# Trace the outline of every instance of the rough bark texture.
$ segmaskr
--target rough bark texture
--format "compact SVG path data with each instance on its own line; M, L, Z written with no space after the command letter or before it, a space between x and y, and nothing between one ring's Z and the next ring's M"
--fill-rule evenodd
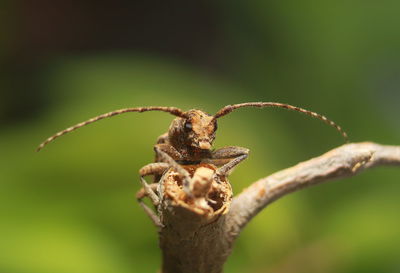
M400 146L385 146L369 142L348 144L341 146L322 155L256 181L236 197L232 199L232 191L228 180L224 177L215 176L215 167L211 165L191 167L192 185L193 195L189 196L182 191L182 182L178 174L171 169L162 178L157 191L162 200L156 209L162 225L159 230L160 238L160 244L163 254L162 273L219 273L223 271L223 265L231 252L234 241L246 224L265 207L272 202L287 194L306 187L331 180L354 175L368 168L383 165L395 165L400 166Z
M226 217L232 198L232 190L228 181L224 178L213 177L216 169L213 165L209 165L205 168L203 166L195 170L188 169L192 176L192 188L194 193L193 197L189 197L182 189L182 182L179 176L175 171L171 170L166 173L161 180L159 191L162 195L162 201L158 208L161 222L163 226L160 231L160 246L163 252L163 273L196 272L202 272L215 273L222 272L222 267L232 248L232 240L227 235L225 231L226 221ZM204 192L198 191L204 188Z

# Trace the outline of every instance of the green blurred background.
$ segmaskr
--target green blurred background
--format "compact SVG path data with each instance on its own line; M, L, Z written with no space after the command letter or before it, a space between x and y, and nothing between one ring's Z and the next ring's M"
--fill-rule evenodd
M297 105L326 115L344 127L353 142L370 140L386 144L400 144L400 16L400 1L320 1L316 0L284 1L82 1L1 1L0 8L0 188L0 273L109 273L156 272L161 265L156 230L137 204L133 195L139 189L138 169L154 159L152 147L159 135L166 131L173 116L163 113L128 114L94 124L57 140L40 153L34 153L35 147L44 139L61 129L101 113L125 107L157 105L174 106L184 109L199 108L212 113L227 104L251 101L277 101ZM381 168L366 172L356 177L307 189L283 198L266 209L249 224L237 242L233 253L226 265L226 272L305 272L400 272L400 169ZM343 144L339 134L321 122L296 113L278 109L242 109L220 120L216 147L235 145L247 147L252 151L249 159L238 167L230 179L236 193L257 179Z

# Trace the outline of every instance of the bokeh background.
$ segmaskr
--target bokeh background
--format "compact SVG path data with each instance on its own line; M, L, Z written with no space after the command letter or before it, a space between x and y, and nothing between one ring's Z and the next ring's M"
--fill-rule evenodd
M166 131L173 116L163 113L126 114L94 124L57 140L40 153L34 153L35 147L45 138L59 130L98 114L125 107L157 105L174 106L184 109L199 108L212 113L227 104L251 101L277 101L297 105L326 115L344 127L353 142L370 140L386 144L400 144L400 2L392 0L372 1L341 0L331 1L310 0L296 1L156 1L82 1L17 0L0 2L0 273L109 273L156 272L161 265L156 230L135 201L134 194L139 189L138 168L153 160L152 146L159 135ZM348 179L320 185L285 197L267 208L248 225L237 242L233 253L226 265L226 272L326 272L400 272L400 169L379 168ZM321 122L299 114L279 109L242 109L220 120L216 146L235 145L251 148L251 155L230 177L236 194L256 179L322 153L343 143L339 134Z

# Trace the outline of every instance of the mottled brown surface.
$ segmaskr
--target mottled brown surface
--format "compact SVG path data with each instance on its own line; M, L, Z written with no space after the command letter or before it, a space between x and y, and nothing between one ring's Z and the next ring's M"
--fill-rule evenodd
M273 174L254 183L233 199L230 185L228 181L213 181L212 186L207 193L210 199L219 201L218 205L209 203L206 209L193 199L189 198L182 190L180 179L176 172L170 171L165 178L164 184L165 190L163 200L159 211L161 215L164 226L160 231L160 246L162 250L163 263L162 268L162 273L221 273L225 262L232 250L233 243L245 225L267 205L285 195L305 187L340 178L355 175L363 170L380 165L393 165L400 166L400 146L387 146L366 142L347 144L339 147L323 155L301 163L295 166ZM193 175L194 166L189 166L185 168Z
M193 175L209 175L211 186L202 188L207 192L189 197L182 189L182 182L178 173L171 170L164 176L163 184L164 192L159 210L161 214L161 221L164 226L160 231L160 246L163 252L163 273L199 272L217 273L222 271L222 267L230 251L231 242L224 232L225 220L225 216L229 210L232 197L232 190L228 180L215 180L212 176L215 172L216 167L209 164L201 164L201 166L184 166Z

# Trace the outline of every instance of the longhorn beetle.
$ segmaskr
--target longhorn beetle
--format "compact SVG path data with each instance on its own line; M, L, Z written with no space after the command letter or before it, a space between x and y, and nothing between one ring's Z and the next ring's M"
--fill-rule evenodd
M246 107L274 107L283 108L300 112L317 119L321 120L336 129L348 143L348 137L344 130L338 125L324 116L320 114L298 107L287 104L275 102L249 102L240 104L228 105L222 108L214 115L210 115L200 110L194 109L185 112L178 108L172 107L162 107L152 106L148 107L126 108L106 113L77 124L53 135L40 144L36 151L40 150L45 146L57 138L65 134L102 119L125 113L132 112L161 111L169 113L177 117L172 122L167 133L160 136L154 148L156 155L155 162L147 165L140 169L140 178L146 195L150 197L154 204L158 204L159 198L154 191L156 184L148 185L143 176L154 175L156 183L158 179L169 167L173 168L183 177L183 189L190 197L190 176L187 170L185 170L181 165L198 165L202 163L207 163L212 164L218 167L214 174L219 177L226 176L232 171L235 166L248 157L249 149L235 146L224 147L216 150L212 150L212 144L214 140L217 129L217 119L226 115L239 108Z

